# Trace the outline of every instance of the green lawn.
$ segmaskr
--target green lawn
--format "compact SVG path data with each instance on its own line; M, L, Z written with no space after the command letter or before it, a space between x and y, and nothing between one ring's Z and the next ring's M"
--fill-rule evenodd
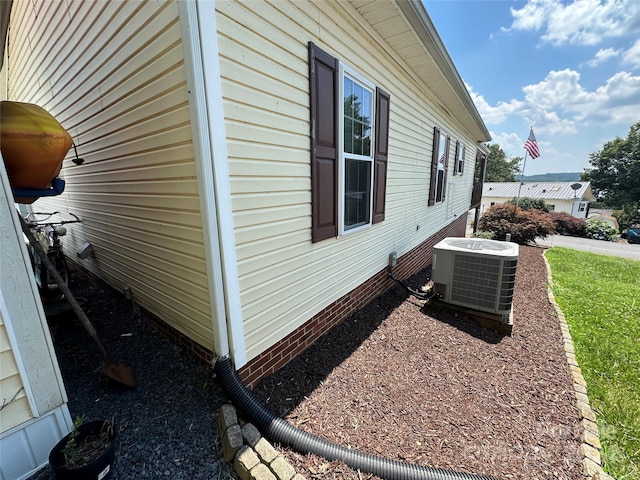
M568 322L578 361L588 386L588 394L593 408L597 413L605 471L618 480L640 479L640 262L614 257L555 247L544 252L552 271L554 295Z

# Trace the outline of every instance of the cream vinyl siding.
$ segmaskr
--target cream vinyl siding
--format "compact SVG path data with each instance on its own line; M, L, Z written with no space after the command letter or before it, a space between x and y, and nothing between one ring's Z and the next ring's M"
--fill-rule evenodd
M428 87L415 81L416 77L393 50L379 38L352 6L343 2L248 2L220 1L216 3L233 209L243 314L248 358L254 357L299 327L316 313L387 266L389 252L395 251L402 255L466 212L469 208L475 152L474 138L441 107ZM312 41L391 95L390 138L385 221L355 233L311 244L311 221L308 41ZM441 204L427 208L433 131L436 124L451 136L447 199ZM464 176L452 176L456 139L468 146Z
M36 211L68 211L80 216L82 223L68 225L69 234L63 239L66 253L78 262L74 252L87 240L94 246L95 258L81 261L82 265L120 290L129 285L138 303L205 347L213 349L212 327L200 210L178 9L175 1L148 1L68 2L14 1L8 49L9 99L36 103L49 111L71 134L85 163L80 167L71 163L73 149L65 160L62 175L68 184L64 195L38 200L33 207Z
M0 411L0 433L5 432L11 428L24 422L33 416L20 374L16 363L16 359L10 343L2 311L0 309L0 403L2 407Z

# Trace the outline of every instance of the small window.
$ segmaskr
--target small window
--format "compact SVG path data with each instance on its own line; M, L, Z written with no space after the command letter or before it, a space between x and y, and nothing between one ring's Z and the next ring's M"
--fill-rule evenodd
M581 202L579 205L579 212L584 212L586 208L586 202Z
M439 127L434 127L434 133L430 183L429 198L428 205L434 205L442 202L445 198L450 138L441 131Z
M462 175L464 170L464 166L466 153L466 149L465 145L460 142L456 142L455 162L454 167L454 175L457 174Z
M547 205L549 212L555 211L555 205L553 204L547 204Z

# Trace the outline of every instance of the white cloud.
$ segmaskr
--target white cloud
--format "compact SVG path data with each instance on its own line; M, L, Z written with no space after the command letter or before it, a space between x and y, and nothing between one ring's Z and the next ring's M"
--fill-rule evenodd
M594 58L586 63L589 67L595 67L606 61L610 59L618 56L621 54L621 50L612 48L607 48L605 49L601 49L595 54ZM637 43L640 45L640 42Z
M639 29L640 2L636 0L575 0L569 3L558 0L530 0L522 9L511 8L513 23L506 31L518 30L531 31L545 30L540 40L556 45L568 44L585 45L596 45L606 38L619 37L624 37Z
M616 123L627 123L629 124L637 122L640 117L640 75L635 76L627 72L618 72L607 80L606 84L598 88L595 93L597 101L591 105L591 110L583 112L594 119L603 118L607 119Z
M489 131L492 138L490 143L494 144L498 144L506 152L510 152L510 156L517 156L512 152L516 152L523 149L523 147L525 140L522 140L517 134L513 133L504 132L496 133L493 131Z
M547 134L554 135L573 134L578 132L579 130L574 120L570 118L561 118L556 111L548 111L537 109L533 109L530 113L525 116L529 123L537 126L536 130Z
M507 155L508 158L521 157L525 157L524 144L529 130L527 128L522 130L527 132L523 138L514 133L503 132L497 133L493 131L490 131L492 139L490 143L499 145ZM539 146L545 157L548 157L558 155L558 151L548 142L541 140L539 133L543 132L534 126L534 132L536 135L536 139Z
M640 39L638 39L631 48L622 54L622 59L624 63L632 66L632 68L640 68Z
M538 106L543 109L549 109L557 106L561 106L565 109L573 110L573 105L581 105L589 101L590 94L579 83L580 77L579 73L569 69L559 71L552 71L548 73L546 78L537 84L524 86L523 89L527 103Z
M583 125L612 123L617 124L630 124L638 121L640 109L640 75L636 76L628 72L619 72L610 77L605 84L590 92L581 85L579 73L569 69L559 71L551 71L543 81L523 87L523 100L514 99L492 106L481 96L468 87L482 117L488 125L496 125L518 116L527 123L535 126L536 130L552 135L570 134L578 132Z
M497 106L492 106L485 100L483 96L475 92L472 87L465 83L470 95L474 102L478 111L485 122L493 124L498 124L502 122L512 115L517 113L523 106L522 101L513 100L506 102L498 102Z

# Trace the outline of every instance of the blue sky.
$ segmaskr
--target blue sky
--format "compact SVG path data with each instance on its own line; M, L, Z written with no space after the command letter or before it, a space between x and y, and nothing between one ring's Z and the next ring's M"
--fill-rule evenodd
M536 159L527 158L525 175L556 172L580 172L589 167L589 154L600 150L604 143L617 137L627 138L630 126L640 121L640 0L422 0L429 14L492 136L492 142L500 145L509 158L525 155L523 146L532 125L542 155Z

